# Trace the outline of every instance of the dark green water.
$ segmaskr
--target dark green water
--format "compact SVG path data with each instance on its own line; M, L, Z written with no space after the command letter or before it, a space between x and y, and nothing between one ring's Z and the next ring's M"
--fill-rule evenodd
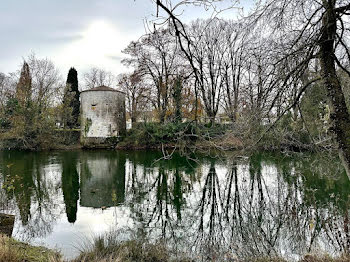
M201 253L201 259L215 259L222 260L234 257L247 257L261 255L278 255L292 260L310 252L326 252L333 255L350 250L349 213L350 184L338 159L324 155L309 155L289 156L265 154L256 154L249 158L225 158L217 159L197 156L196 163L176 154L169 160L159 160L161 152L144 151L138 152L86 151L37 153L5 151L0 153L0 211L15 214L16 220L13 235L16 239L60 249L68 259L76 256L80 247L92 237L114 231L117 238L121 240L137 238L147 239L152 242L160 240L165 241L174 252L184 252L196 256Z

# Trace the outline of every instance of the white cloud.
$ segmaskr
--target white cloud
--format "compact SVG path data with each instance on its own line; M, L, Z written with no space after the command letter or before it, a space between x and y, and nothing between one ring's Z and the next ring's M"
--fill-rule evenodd
M105 20L100 19L91 22L83 31L80 39L67 43L61 50L57 52L57 56L55 56L55 60L61 68L69 68L70 66L74 66L79 69L84 71L90 67L99 67L111 71L115 71L116 68L120 66L117 61L110 58L114 56L121 56L121 51L124 47L125 37L121 31L113 24Z
M23 58L33 52L40 58L48 57L57 65L64 77L67 73L69 68L73 66L77 68L79 74L81 75L91 67L99 67L118 74L129 70L120 63L124 55L120 52L133 40L137 40L145 32L144 19L151 21L155 11L154 1L148 0L76 0L72 1L50 0L34 0L28 1L12 0L3 2L0 11L1 22L0 27L0 34L3 40L0 47L0 72L8 73L19 69ZM183 19L188 21L198 17L206 17L211 16L201 8L186 6ZM227 16L232 16L232 12L228 11ZM247 3L253 0L241 1Z

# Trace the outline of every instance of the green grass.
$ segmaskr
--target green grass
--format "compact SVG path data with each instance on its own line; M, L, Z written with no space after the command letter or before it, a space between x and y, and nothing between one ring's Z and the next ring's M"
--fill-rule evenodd
M81 253L79 257L70 262L161 262L188 262L207 261L200 259L190 258L175 256L161 243L152 244L144 241L134 240L120 242L110 233L103 237L96 237ZM37 247L26 244L0 234L0 262L64 262L61 256L58 252L42 247ZM346 254L337 258L333 258L327 255L307 255L298 262L350 262L350 256ZM260 262L287 262L286 260L276 257L260 257L241 259L237 258L229 260L226 256L227 260L213 259L209 260L211 261Z
M22 261L31 262L57 262L62 261L60 254L55 251L42 247L37 247L21 242L15 240L11 238L7 237L3 235L0 235L0 262L24 262Z
M164 245L160 244L153 244L141 242L142 241L133 240L121 242L117 242L109 238L99 237L94 239L93 245L87 250L82 252L82 254L76 259L72 262L103 262L107 261L140 262L189 262L194 260L186 258L173 258L168 251Z

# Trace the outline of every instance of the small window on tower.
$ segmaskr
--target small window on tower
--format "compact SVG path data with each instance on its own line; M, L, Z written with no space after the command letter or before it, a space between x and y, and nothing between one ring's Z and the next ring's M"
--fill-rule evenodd
M91 107L92 110L95 110L97 105L98 104L92 104Z

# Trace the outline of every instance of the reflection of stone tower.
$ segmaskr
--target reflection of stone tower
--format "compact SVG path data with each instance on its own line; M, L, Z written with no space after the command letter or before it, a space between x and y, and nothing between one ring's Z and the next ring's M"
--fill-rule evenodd
M82 163L81 172L81 199L80 206L100 208L101 207L110 207L123 202L125 198L125 158L124 154L120 153L113 154L109 152L104 153L100 152L84 152L81 159Z

